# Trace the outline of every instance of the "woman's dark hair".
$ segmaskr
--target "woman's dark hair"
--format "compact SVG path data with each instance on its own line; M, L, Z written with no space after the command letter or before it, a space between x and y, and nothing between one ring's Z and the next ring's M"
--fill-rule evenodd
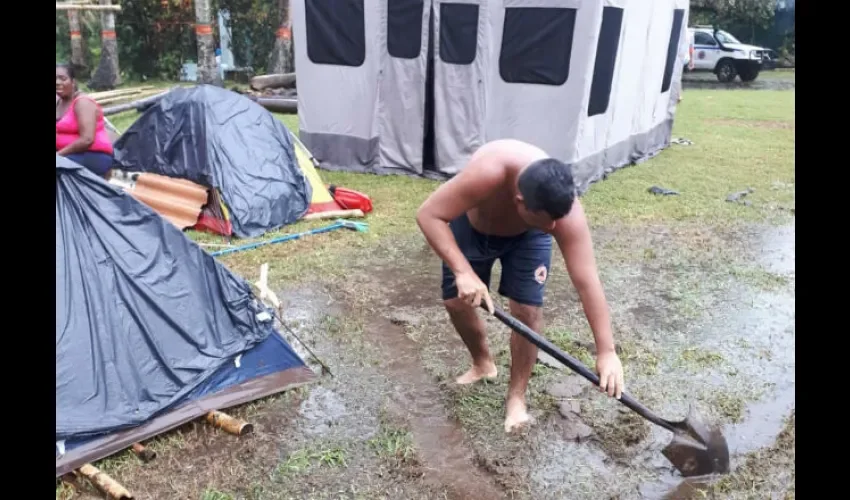
M75 72L74 68L72 64L64 63L57 63L56 66L57 69L61 68L65 70L70 78L75 81Z

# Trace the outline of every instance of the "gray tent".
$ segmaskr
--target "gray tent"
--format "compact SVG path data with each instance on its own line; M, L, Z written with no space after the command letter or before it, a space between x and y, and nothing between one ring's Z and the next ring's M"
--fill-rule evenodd
M398 173L443 178L456 174L479 146L496 138L516 138L536 144L555 157L574 164L580 191L612 170L648 158L668 145L677 98L674 83L681 78L682 65L676 57L687 27L689 0L454 0L293 0L291 5L298 83L300 137L325 169L377 173Z

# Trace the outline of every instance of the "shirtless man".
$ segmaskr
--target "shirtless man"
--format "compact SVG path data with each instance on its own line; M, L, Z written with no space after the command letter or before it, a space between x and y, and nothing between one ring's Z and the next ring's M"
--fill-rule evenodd
M443 262L442 296L451 320L472 356L472 367L455 380L460 384L473 383L483 378L496 378L497 369L488 347L484 323L476 310L483 302L492 314L493 304L489 292L491 270L496 258L501 261L503 271L498 292L510 299L510 313L535 331L542 332L542 310L544 287L549 272L552 240L557 242L593 333L597 350L596 369L600 377L600 390L619 399L624 386L622 365L615 351L607 303L597 272L589 228L581 203L576 197L571 168L532 145L515 140L497 140L484 145L473 155L465 169L434 192L417 211L416 220L427 241ZM505 431L509 432L530 421L525 399L528 382L537 357L537 347L512 331L510 381L506 401Z

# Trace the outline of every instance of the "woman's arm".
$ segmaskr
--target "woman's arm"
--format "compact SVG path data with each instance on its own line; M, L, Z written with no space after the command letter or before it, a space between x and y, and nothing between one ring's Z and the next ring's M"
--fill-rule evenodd
M63 156L76 153L82 153L88 151L94 141L95 135L97 114L98 110L94 102L91 99L86 98L78 99L74 104L74 111L77 121L79 129L79 138L67 146L56 153Z

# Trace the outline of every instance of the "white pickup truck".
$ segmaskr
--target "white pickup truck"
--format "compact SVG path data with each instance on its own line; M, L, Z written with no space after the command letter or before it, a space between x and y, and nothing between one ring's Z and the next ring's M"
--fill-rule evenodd
M743 82L749 82L755 80L762 69L763 60L768 49L742 43L729 33L722 30L716 30L712 27L699 26L687 28L694 44L694 68L690 71L711 72L715 73L719 82L733 82L737 75Z

